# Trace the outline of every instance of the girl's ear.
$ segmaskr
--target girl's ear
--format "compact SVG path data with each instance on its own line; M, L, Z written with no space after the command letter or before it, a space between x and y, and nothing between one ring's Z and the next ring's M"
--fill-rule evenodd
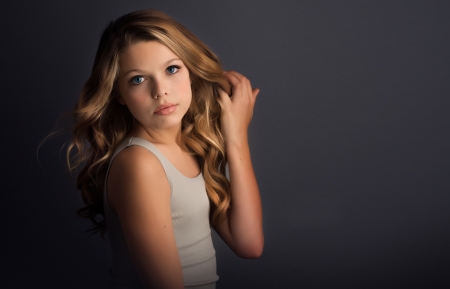
M118 101L121 105L125 105L125 103L121 95L120 94L116 94L115 96Z
M113 90L113 97L116 98L118 102L122 105L126 105L124 100L122 96L120 94L118 90L117 85L114 85Z

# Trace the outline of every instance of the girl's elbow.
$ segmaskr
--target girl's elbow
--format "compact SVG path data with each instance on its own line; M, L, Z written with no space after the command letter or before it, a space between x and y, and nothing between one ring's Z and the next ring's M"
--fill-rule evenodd
M254 250L250 252L248 252L246 256L245 256L241 258L250 259L256 259L260 257L262 254L263 250L262 248L260 249Z
M256 259L258 258L262 255L264 246L264 242L262 242L258 244L253 244L244 249L237 252L235 253L240 257L246 259Z

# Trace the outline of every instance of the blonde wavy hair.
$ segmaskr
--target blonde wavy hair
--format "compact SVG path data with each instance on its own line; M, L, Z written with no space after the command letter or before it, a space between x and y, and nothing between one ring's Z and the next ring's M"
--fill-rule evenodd
M85 206L76 211L80 216L91 219L95 225L93 231L106 232L103 204L103 195L106 172L113 152L133 126L135 120L126 106L119 104L117 97L117 80L119 73L119 60L121 53L131 45L144 41L158 41L173 51L183 62L189 70L193 98L190 107L182 120L182 135L181 142L183 150L197 157L204 177L207 193L211 204L210 221L214 226L226 217L231 202L230 185L225 175L227 160L224 141L220 128L221 107L218 101L220 87L230 94L230 86L222 74L223 70L218 57L204 44L186 28L162 12L153 10L145 10L127 14L110 23L102 34L91 74L84 87L73 112L75 121L72 140L67 149L67 161L70 172L85 163L77 178L77 189L81 190Z

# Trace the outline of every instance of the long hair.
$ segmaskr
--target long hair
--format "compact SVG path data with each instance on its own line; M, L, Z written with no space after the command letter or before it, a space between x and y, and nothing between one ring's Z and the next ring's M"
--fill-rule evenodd
M103 194L107 168L113 152L133 126L134 119L127 107L118 103L117 96L117 78L119 74L119 60L121 53L131 45L144 41L157 41L171 49L183 62L189 71L191 81L192 99L189 109L182 120L181 147L185 151L196 156L199 161L211 207L210 214L210 222L215 225L226 217L231 202L230 185L225 175L227 160L224 141L220 125L221 107L218 101L220 87L230 94L230 85L223 76L219 58L204 44L186 28L162 12L153 10L144 10L127 14L110 23L103 33L99 44L91 74L84 87L73 112L75 123L73 131L73 139L67 150L67 161L70 172L85 163L77 178L77 187L81 192L85 206L76 211L80 216L91 219L94 224L94 231L106 232L103 204Z

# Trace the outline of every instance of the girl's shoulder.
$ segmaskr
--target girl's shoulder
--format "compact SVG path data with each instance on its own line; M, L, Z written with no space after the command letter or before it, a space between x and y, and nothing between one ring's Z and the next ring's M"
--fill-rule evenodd
M157 152L155 150L155 146L150 142L144 139L137 137L128 137L128 136L123 139L115 149L112 155L111 164L110 163L111 168L115 163L120 165L118 166L137 165L151 161L154 163L154 161L158 160Z
M151 194L161 192L165 192L162 196L165 200L167 196L170 200L170 186L166 177L164 169L157 156L142 146L133 145L120 150L112 161L107 181L107 190L109 203L115 212L120 211L119 207L131 201L131 199L139 199L146 198L149 196L142 196L142 194Z
M112 161L111 166L111 170L114 165L127 169L133 170L139 168L150 168L154 166L160 164L157 156L152 152L146 148L142 146L136 145L129 145L122 149L117 153Z
M111 162L110 167L109 177L113 178L118 178L125 182L129 182L137 177L151 178L153 174L159 174L160 172L164 172L163 166L156 155L146 147L138 145L129 145L117 152L114 158Z

